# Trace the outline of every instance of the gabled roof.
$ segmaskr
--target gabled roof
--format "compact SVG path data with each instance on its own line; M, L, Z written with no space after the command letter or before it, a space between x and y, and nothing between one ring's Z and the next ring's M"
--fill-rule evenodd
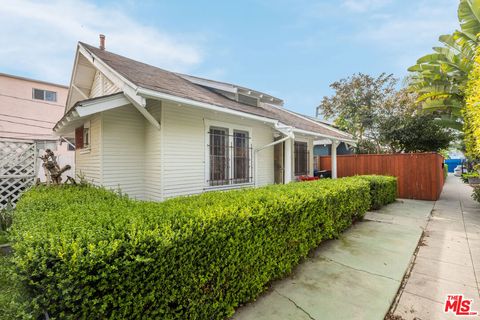
M352 136L330 126L313 121L306 116L302 116L281 107L270 105L266 103L261 103L257 106L248 105L231 99L205 87L189 81L187 77L153 66L124 57L120 55L103 50L81 42L78 44L98 59L102 60L106 65L137 87L151 90L170 95L237 111L279 121L285 125L291 126L297 129L344 140L353 140Z

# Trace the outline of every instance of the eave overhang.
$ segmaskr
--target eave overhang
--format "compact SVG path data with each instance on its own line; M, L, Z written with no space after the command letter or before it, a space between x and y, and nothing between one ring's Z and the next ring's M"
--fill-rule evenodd
M126 98L122 91L117 93L105 96L79 101L57 122L53 129L56 134L61 135L72 131L76 128L82 125L84 121L94 114L131 104L130 100Z

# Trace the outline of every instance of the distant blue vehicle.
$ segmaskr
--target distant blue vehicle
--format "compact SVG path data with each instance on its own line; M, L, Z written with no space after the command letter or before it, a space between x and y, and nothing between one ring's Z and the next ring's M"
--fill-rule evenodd
M448 165L448 172L453 173L455 168L460 165L461 166L464 160L465 159L445 159L444 163Z

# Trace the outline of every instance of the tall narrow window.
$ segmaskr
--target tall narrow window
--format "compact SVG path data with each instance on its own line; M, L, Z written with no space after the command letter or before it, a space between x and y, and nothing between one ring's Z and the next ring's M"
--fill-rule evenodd
M90 123L89 121L84 123L84 125L75 129L75 146L78 150L91 147L90 146L90 138L91 140L90 133Z
M302 175L307 175L309 170L308 169L308 162L309 156L307 144L308 143L304 142L295 141L294 145L295 159L294 168L295 166L295 173L293 173L297 176Z
M234 144L234 156L233 173L234 183L245 183L249 181L250 170L249 169L249 161L250 157L249 153L249 139L248 132L244 131L240 131L234 130L233 140Z
M224 185L229 183L229 161L230 163L229 154L229 133L227 128L211 127L209 133L210 141L209 145L210 159L210 179L209 183L211 186Z
M83 130L83 143L84 147L88 148L90 145L90 128L88 127L84 127Z

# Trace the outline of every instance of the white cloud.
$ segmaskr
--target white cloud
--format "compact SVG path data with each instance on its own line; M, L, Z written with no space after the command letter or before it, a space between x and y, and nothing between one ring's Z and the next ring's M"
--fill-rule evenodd
M419 4L409 16L396 16L392 14L381 16L372 16L372 21L366 29L359 32L359 36L388 43L397 46L402 46L406 44L418 44L425 43L425 41L434 42L440 34L450 33L457 29L459 25L458 20L455 15L456 11L456 6L451 6L450 10L444 7L440 8L432 8L425 5Z
M382 15L373 14L365 18L367 22L363 29L357 32L356 37L358 41L366 41L376 45L381 50L395 56L397 66L404 68L413 65L420 56L431 51L431 47L439 45L438 37L443 34L449 34L459 28L459 24L456 14L458 3L447 0L435 2L423 0L416 2L415 7L410 10L408 15L396 15L393 13Z
M106 49L147 63L176 71L184 72L202 61L201 43L193 42L184 35L164 32L143 24L129 17L126 12L108 7L101 7L85 1L73 0L36 1L32 0L9 0L1 2L0 8L0 69L8 69L22 70L27 74L45 80L67 83L72 67L77 40L94 45L98 45L98 34L102 33L106 35Z
M349 10L356 12L364 12L378 9L387 5L391 3L391 0L344 0L343 2L343 6L347 8Z

